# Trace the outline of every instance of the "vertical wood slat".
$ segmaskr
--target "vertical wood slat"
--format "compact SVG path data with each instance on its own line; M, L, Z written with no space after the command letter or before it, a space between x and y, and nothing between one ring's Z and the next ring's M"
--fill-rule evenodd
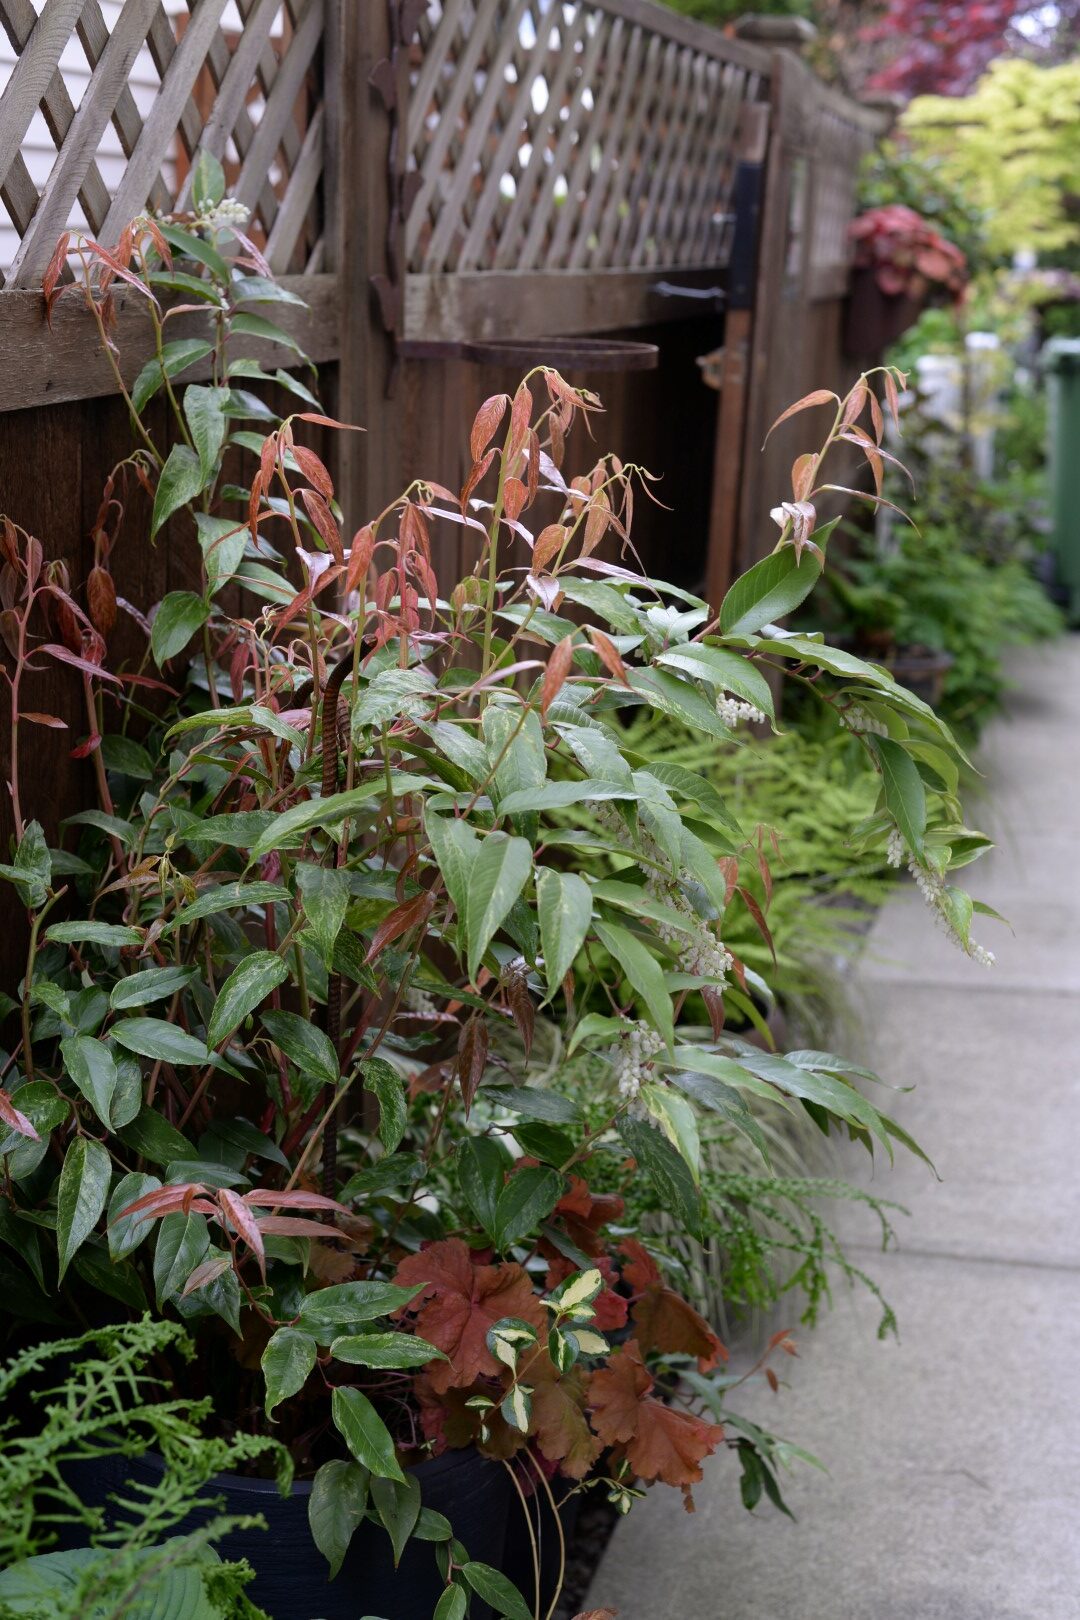
M325 142L324 109L320 107L310 121L298 159L292 170L286 195L282 201L267 239L266 257L274 273L282 273L288 267L312 205L323 169L323 151Z
M323 23L323 0L308 0L305 10L266 99L263 111L234 189L237 199L252 207L284 136L286 125L293 118L296 99L321 38Z

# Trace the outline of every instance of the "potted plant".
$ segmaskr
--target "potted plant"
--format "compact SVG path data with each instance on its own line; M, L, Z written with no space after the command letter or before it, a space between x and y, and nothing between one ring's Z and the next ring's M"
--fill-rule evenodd
M252 1599L280 1619L365 1613L549 1615L539 1578L523 1596L498 1566L505 1513L536 1494L559 1539L558 1495L592 1478L625 1508L644 1484L693 1490L707 1456L728 1443L775 1490L771 1454L728 1432L723 1345L620 1220L618 1194L595 1191L598 1169L645 1175L688 1233L702 1230L696 1111L715 1110L755 1140L746 1095L764 1092L889 1154L906 1136L860 1089L858 1073L827 1052L776 1054L724 1036L724 1000L748 979L723 942L724 917L753 901L738 872L761 853L713 788L693 771L651 763L625 744L619 716L644 704L720 741L774 708L766 671L787 673L862 740L882 786L865 838L898 841L945 924L970 954L972 903L946 876L979 852L939 763L957 752L947 727L881 668L776 625L820 579L829 529L815 522L824 457L869 411L871 456L883 422L868 379L839 401L821 450L799 459L776 550L736 582L719 610L632 567L629 526L645 473L607 453L570 477L566 440L599 403L545 367L482 406L470 430L471 470L461 492L420 480L352 537L342 534L331 475L304 435L339 430L302 383L278 374L301 408L284 419L265 402L265 373L234 354L233 335L281 336L258 309L284 298L205 159L191 217L135 221L114 250L63 241L45 283L51 301L68 251L104 340L117 276L143 297L159 348L127 398L137 447L116 475L148 490L151 530L199 557L199 589L166 595L149 623L148 660L114 668L111 558L124 543L113 501L85 592L66 579L37 538L3 522L5 636L20 656L3 667L14 717L26 722L33 667L56 659L85 684L99 803L73 819L69 847L51 846L20 788L26 724L13 726L8 770L17 833L7 878L30 918L30 941L1 1088L4 1235L22 1300L39 1291L53 1317L95 1321L151 1311L184 1320L194 1357L162 1354L173 1391L212 1402L223 1433L274 1434L289 1450L297 1479L279 1509L264 1480L219 1480L231 1513L259 1504L273 1533L253 1549ZM207 308L209 383L181 381L194 351L174 348L159 295L175 289ZM433 577L429 534L441 522L471 528L482 540L476 569L451 587ZM601 810L589 842L610 855L616 876L583 876L576 806ZM680 1039L682 1003L700 988L714 1023L711 1040ZM163 391L174 419L172 448L151 433L144 407ZM558 1044L543 1076L530 1063L539 1018ZM625 564L600 558L605 535L624 547Z
M848 228L855 251L845 330L845 352L856 358L879 355L912 326L927 305L934 302L957 303L962 297L969 277L966 256L912 208L894 203L865 210Z

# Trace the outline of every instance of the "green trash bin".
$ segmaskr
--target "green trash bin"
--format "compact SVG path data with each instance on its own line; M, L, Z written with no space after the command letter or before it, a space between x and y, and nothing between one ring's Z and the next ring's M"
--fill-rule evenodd
M1080 338L1053 338L1044 345L1040 360L1047 379L1049 414L1049 484L1055 591L1072 625L1080 625Z

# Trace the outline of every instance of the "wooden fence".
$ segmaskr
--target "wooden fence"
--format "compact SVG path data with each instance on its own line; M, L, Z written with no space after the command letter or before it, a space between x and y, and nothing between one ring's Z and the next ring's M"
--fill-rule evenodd
M360 521L421 471L452 486L462 473L463 431L480 398L515 383L527 359L543 362L547 338L612 334L657 344L656 371L595 376L584 359L567 374L604 395L603 443L665 475L660 491L671 509L643 514L641 544L678 581L719 591L732 570L772 545L767 509L785 494L793 439L783 432L759 455L768 419L802 391L844 380L840 332L857 161L883 127L880 117L826 90L791 52L727 37L645 0L124 0L0 0L9 68L0 55L0 199L11 256L0 268L0 508L36 533L76 580L84 578L102 481L127 448L128 425L95 330L76 297L61 299L47 328L38 286L59 232L73 222L108 243L136 212L185 206L192 163L201 150L217 155L271 263L310 307L293 313L296 334L323 369L322 387L340 414L365 425L336 466L346 514ZM115 564L124 595L143 611L184 580L183 548L129 538ZM54 786L58 814L78 803L85 787L61 734L42 733L41 772ZM134 298L118 293L118 341L128 379L146 362L150 339ZM76 698L59 675L42 675L35 705L80 723ZM45 127L57 154L43 181L27 160ZM133 63L158 83L151 102L132 93ZM707 387L696 358L721 349L710 371L720 390ZM104 171L97 158L108 142L124 154ZM292 359L261 344L264 366ZM462 559L443 553L444 575Z

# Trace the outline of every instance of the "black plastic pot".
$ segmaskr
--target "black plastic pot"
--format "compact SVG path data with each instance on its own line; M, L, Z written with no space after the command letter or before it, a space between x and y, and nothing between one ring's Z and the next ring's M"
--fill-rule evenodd
M384 1620L429 1620L443 1588L432 1543L410 1540L395 1571L389 1539L382 1527L366 1521L355 1534L338 1577L329 1582L326 1561L311 1539L307 1516L311 1482L297 1481L289 1497L281 1497L272 1481L221 1474L206 1489L223 1498L226 1514L263 1514L269 1529L232 1533L218 1546L223 1558L247 1558L257 1573L245 1593L275 1620L359 1620L363 1616L377 1616ZM502 1568L510 1499L520 1515L516 1495L503 1467L467 1450L449 1452L415 1466L424 1505L447 1516L471 1558ZM100 1505L128 1479L150 1483L162 1473L163 1460L148 1453L139 1458L110 1457L72 1469L71 1479L88 1505ZM213 1516L209 1511L192 1514L173 1534L198 1527ZM490 1607L474 1598L470 1620L493 1620Z
M547 1494L539 1488L525 1502L539 1552L540 1594L539 1612L545 1615L558 1590L561 1564L559 1536ZM536 1573L533 1561L532 1545L524 1511L515 1493L507 1524L503 1571L523 1595L528 1605L532 1606L536 1591ZM557 1504L564 1542L568 1553L572 1544L582 1496L574 1490L574 1482L557 1476L551 1483L552 1493Z
M943 697L945 679L954 661L952 655L947 652L901 648L885 661L886 666L897 681L930 706L936 708Z

